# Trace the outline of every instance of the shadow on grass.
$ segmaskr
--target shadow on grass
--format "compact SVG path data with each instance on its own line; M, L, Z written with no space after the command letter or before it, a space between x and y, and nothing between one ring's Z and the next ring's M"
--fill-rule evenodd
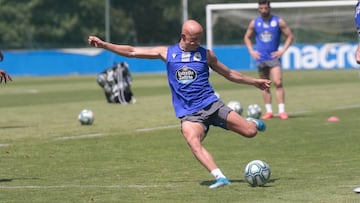
M0 129L6 129L19 128L27 128L31 126L0 126Z
M305 115L307 114L303 114L299 115L290 115L288 119L293 119L302 118L313 117L313 116L309 114Z
M12 179L0 179L0 183L7 182L12 182L14 180Z
M200 182L200 185L205 186L209 186L215 183L215 180L208 180ZM233 180L228 180L232 183L242 183L246 181L243 180L238 180L240 179L236 180L232 179Z
M17 180L38 180L41 178L2 178L1 180L0 178L0 183L11 182Z
M200 182L200 185L205 186L209 186L215 183L215 181L213 180L208 180ZM228 180L232 183L246 183L246 181L244 180L236 179L238 180L233 179L232 180ZM270 179L268 183L274 183L278 180L280 179ZM260 187L272 187L274 186L265 185L263 186ZM250 184L249 186L251 187Z

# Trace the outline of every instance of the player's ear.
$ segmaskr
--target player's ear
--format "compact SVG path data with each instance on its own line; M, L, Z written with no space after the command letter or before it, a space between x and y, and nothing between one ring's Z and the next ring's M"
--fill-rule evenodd
M186 35L183 33L181 33L181 39L182 41L186 41Z

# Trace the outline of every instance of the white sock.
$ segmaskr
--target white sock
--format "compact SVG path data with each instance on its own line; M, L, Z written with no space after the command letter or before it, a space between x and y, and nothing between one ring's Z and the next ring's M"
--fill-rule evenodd
M285 104L284 103L280 103L279 105L278 103L278 107L279 113L281 113L285 112Z
M219 168L217 168L213 170L212 169L211 173L215 179L221 178L225 178L224 174L223 174Z
M267 112L272 113L272 105L270 104L265 104L266 113Z

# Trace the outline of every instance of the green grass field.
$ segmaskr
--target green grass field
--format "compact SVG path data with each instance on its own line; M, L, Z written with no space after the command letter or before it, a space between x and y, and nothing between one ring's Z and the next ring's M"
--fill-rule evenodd
M213 155L221 169L231 181L232 185L214 190L207 189L213 181L212 176L195 160L180 133L179 122L175 117L171 104L171 99L165 75L133 75L133 89L138 103L131 105L108 104L94 76L34 77L15 77L13 82L0 86L0 155L1 159L0 176L0 202L68 203L111 202L259 202L269 203L290 202L360 202L360 195L353 192L354 187L360 186L360 132L359 128L360 102L360 79L357 70L338 70L334 71L288 71L284 73L289 120L283 121L276 118L266 122L267 131L250 140L228 131L212 127L204 144ZM232 100L239 100L244 107L253 103L263 104L260 91L251 86L239 85L230 82L213 73L211 80L215 89L226 103ZM246 164L253 159L264 159L270 166L272 171L271 182L264 187L256 188L249 187L243 177L243 171ZM81 126L77 120L78 113L85 108L92 109L96 116L94 124L90 126ZM338 116L341 122L327 122L328 116ZM256 76L255 71L247 73Z

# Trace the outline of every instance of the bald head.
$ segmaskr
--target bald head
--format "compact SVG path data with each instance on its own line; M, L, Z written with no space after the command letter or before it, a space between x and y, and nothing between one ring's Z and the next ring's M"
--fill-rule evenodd
M180 45L183 50L192 51L192 50L196 50L200 45L202 39L203 29L202 27L197 21L193 20L188 20L186 21L185 21L182 27L181 38Z
M194 34L201 33L203 32L203 28L202 27L197 21L193 20L189 20L185 21L182 27L182 33L190 34Z

